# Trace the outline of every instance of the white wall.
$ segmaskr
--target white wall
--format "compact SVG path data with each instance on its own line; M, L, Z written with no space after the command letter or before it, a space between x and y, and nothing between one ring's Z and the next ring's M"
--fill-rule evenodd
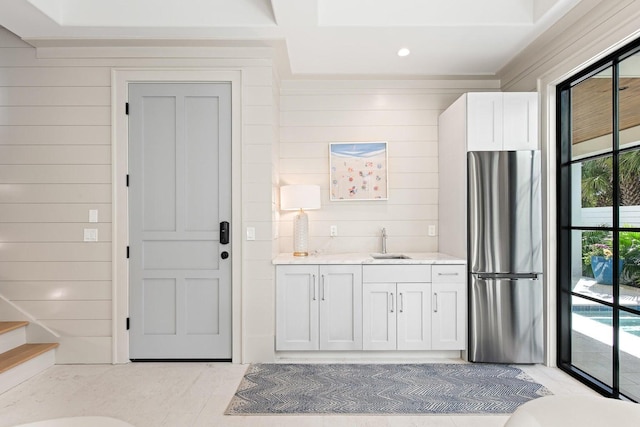
M465 91L494 90L499 86L496 80L444 80L400 80L284 81L281 88L280 141L280 184L320 184L322 192L322 209L308 212L310 223L310 249L331 252L380 252L380 229L386 226L388 237L388 252L434 252L438 250L438 237L428 236L428 225L438 225L438 115ZM329 201L329 142L359 142L363 141L388 141L389 176L389 201ZM296 212L283 212L279 226L281 252L292 252L292 219ZM331 239L329 233L331 225L338 225L338 237Z
M264 309L262 298L273 294L273 282L271 229L273 209L273 144L275 140L272 52L266 48L226 48L207 47L185 50L157 47L135 48L44 48L37 51L0 27L0 293L62 336L57 356L58 363L99 363L112 361L112 208L111 71L114 67L148 69L156 68L240 70L242 75L242 147L240 196L242 211L233 213L233 220L258 228L259 240L241 243L232 256L242 256L241 282L233 284L242 290L242 313L252 313L242 318L243 338L243 361L262 360L273 352L272 310ZM95 227L99 230L99 243L83 243L83 229ZM88 209L99 209L99 224L88 224Z

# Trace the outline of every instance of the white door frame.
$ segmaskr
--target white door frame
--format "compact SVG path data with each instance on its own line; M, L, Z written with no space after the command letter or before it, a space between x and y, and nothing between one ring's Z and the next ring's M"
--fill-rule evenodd
M129 334L126 328L126 319L129 315L129 273L126 249L129 239L128 214L128 193L126 185L126 176L128 172L128 122L124 107L128 99L128 83L137 82L230 82L232 93L232 187L231 204L232 214L231 241L234 252L232 256L232 362L241 364L241 261L242 257L241 244L241 193L242 161L241 74L240 70L194 69L113 69L111 74L112 150L112 363L129 363Z

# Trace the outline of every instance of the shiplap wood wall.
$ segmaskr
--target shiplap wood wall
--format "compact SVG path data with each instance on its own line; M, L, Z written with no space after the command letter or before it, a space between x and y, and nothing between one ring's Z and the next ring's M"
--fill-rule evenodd
M380 229L385 226L388 235L387 250L391 252L436 252L438 248L438 237L428 235L428 225L438 226L438 115L464 92L483 90L492 91L500 88L496 80L399 80L299 81L283 81L281 92L280 137L280 184L317 184L321 186L322 198L322 209L307 212L310 222L310 249L331 252L379 252L381 246ZM362 142L366 141L388 141L388 163L389 201L329 201L329 142ZM292 252L292 219L296 212L280 212L280 252ZM338 237L329 238L330 225L338 225Z
M270 262L274 254L272 235L274 168L272 152L275 139L273 68L267 49L181 48L45 48L38 51L0 26L0 293L62 336L56 359L58 363L111 363L112 275L111 78L112 67L157 68L196 68L239 69L242 73L242 212L234 212L234 221L258 228L257 240L236 248L235 256L242 256L242 284L243 306L243 362L273 359L273 311L259 298L273 294L273 269ZM98 243L83 243L83 228L98 228ZM88 223L88 209L99 209L99 224Z

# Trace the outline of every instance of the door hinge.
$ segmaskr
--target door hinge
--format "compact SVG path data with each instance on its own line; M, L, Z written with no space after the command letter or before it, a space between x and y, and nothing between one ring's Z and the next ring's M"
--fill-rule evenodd
M130 255L130 248L128 245L126 248L126 258L129 259Z
M129 174L127 174L126 177L126 186L129 187Z
M125 114L128 115L129 115L129 105L128 101L125 105Z
M126 319L126 330L129 330L130 328L130 319L128 316Z

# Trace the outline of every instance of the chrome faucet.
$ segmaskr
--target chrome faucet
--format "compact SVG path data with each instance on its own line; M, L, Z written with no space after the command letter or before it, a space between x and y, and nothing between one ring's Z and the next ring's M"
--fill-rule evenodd
M382 254L386 254L387 252L386 245L387 241L387 237L386 228L382 228L381 232L382 232L381 238L381 242L382 246L381 251Z

